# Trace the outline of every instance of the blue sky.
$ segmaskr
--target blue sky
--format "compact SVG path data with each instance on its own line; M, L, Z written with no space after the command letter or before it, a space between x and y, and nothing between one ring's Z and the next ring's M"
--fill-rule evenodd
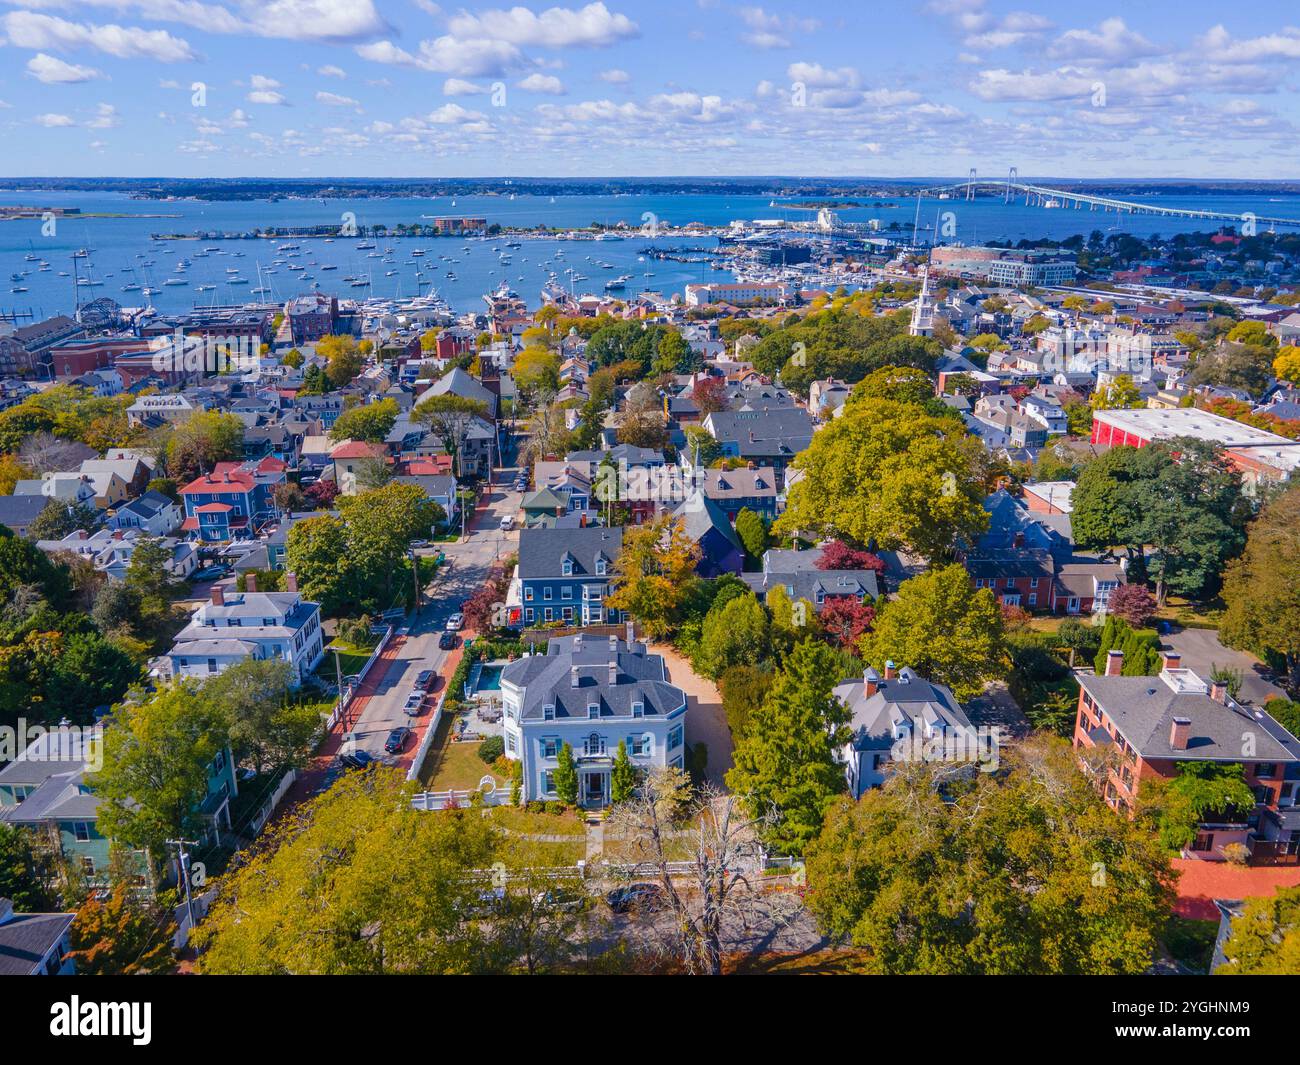
M0 0L0 173L9 175L392 176L767 174L844 175L997 175L1016 164L1021 175L1299 178L1300 9L1294 4L1147 0L1141 4L1004 3L988 0L870 3L729 3L724 0L616 0L567 6L486 4L442 7L428 0Z

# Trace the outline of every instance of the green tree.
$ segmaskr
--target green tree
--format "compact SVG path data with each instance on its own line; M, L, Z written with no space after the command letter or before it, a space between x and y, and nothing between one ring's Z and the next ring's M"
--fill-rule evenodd
M768 528L762 517L747 507L742 507L735 519L735 531L747 553L752 559L760 559L768 546Z
M224 712L202 696L194 683L180 682L164 688L147 700L124 704L115 712L113 726L104 731L104 768L93 778L92 787L99 800L99 830L116 842L162 855L167 838L194 838L203 826L198 807L206 794L210 767L216 756L228 746L228 720Z
M17 912L49 912L59 904L48 892L34 845L34 840L30 830L0 821L0 898L10 898Z
M1179 764L1178 776L1162 787L1147 787L1143 795L1143 803L1148 815L1156 818L1160 842L1171 851L1191 847L1196 837L1198 824L1208 820L1245 820L1257 802L1246 781L1243 768L1239 763L1185 762Z
M495 853L491 823L475 811L453 811L433 817L410 807L415 788L394 771L383 769L347 775L291 818L278 822L263 845L224 880L217 900L195 936L201 972L218 975L299 974L469 973L498 969L500 957L492 949L488 922L476 916L482 884L472 874L491 865Z
M219 462L238 461L243 458L244 424L236 415L220 412L196 412L185 421L175 426L166 446L166 465L169 476L182 483L187 483L208 472Z
M722 701L723 712L734 741L738 741L745 733L755 708L763 703L775 680L773 673L750 664L742 663L729 667L720 674L717 681Z
M1271 651L1281 657L1295 689L1300 686L1300 488L1293 485L1267 503L1249 528L1243 555L1227 564L1222 595L1227 606L1220 631L1223 639L1230 645L1264 655Z
M796 458L794 466L804 474L790 489L788 507L775 524L774 532L781 535L815 532L846 537L857 542L885 549L907 548L931 560L951 551L953 544L986 530L989 516L983 507L982 445L965 435L964 427L952 419L929 417L914 405L867 399L846 408L845 414L814 435L811 445Z
M879 974L1138 974L1150 969L1174 899L1174 873L1147 827L1112 812L1079 769L1068 743L1041 735L1002 753L999 772L975 774L964 783L946 763L901 763L883 788L870 791L855 803L841 799L827 814L825 828L807 851L807 904L823 933L835 940L847 938L865 951L864 965Z
M1006 676L1007 656L1002 620L998 604L989 589L973 590L966 569L956 564L931 570L902 582L897 598L881 603L871 630L859 642L863 659L882 672L887 661L912 668L918 675L950 687L960 701L978 695L986 682Z
M626 741L620 740L611 773L611 798L614 803L621 803L632 797L639 783L639 774L628 754Z
M455 458L458 476L463 473L460 456L465 437L475 420L487 420L490 412L485 402L447 392L439 395L432 395L422 401L415 407L412 415L414 420L427 426L442 442L446 451Z
M553 774L554 788L560 802L570 806L576 805L578 797L578 777L572 747L567 741L562 744L557 756L557 764Z
M1241 914L1232 920L1229 936L1222 949L1227 962L1216 970L1216 975L1300 975L1300 887L1281 887L1273 896L1246 899Z
M248 759L258 773L301 767L312 751L316 734L321 725L320 715L313 705L291 700L291 690L296 679L292 665L280 659L259 659L247 658L204 682L201 693L215 705L221 707L229 719L229 739L237 759Z
M771 661L773 653L770 617L751 591L716 603L705 617L698 651L693 662L698 671L710 678L716 678L730 667L744 663L760 666Z
M28 536L33 540L60 540L78 530L90 532L101 523L96 512L84 503L76 502L71 504L51 498L32 521L28 529Z
M374 403L366 403L352 408L339 415L329 432L330 438L335 441L356 440L372 443L382 443L392 429L400 412L396 400L387 398Z
M754 708L747 728L735 747L733 768L726 775L727 786L742 797L752 817L771 818L760 830L766 842L785 853L799 853L819 833L825 812L845 785L844 771L835 754L848 740L848 710L831 692L837 682L835 653L818 641L806 640L795 647L761 706Z

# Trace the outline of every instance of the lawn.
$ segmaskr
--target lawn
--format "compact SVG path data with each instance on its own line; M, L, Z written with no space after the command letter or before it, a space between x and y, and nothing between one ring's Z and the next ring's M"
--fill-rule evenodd
M508 781L498 775L478 757L479 742L452 742L451 729L454 715L445 715L439 725L420 774L421 781L427 789L432 791L477 789L484 775L492 775L499 786L508 786Z
M1223 600L1216 599L1201 603L1169 594L1163 607L1156 610L1157 619L1170 621L1184 628L1205 628L1216 629L1220 627L1225 607Z
M585 824L574 810L569 810L562 814L537 813L518 807L496 807L491 812L492 819L508 831L538 835L561 835L585 839L586 833Z

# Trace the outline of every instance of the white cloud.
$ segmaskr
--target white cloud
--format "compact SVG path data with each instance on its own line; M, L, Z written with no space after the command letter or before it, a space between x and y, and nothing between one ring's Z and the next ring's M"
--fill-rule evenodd
M607 46L623 40L639 36L639 27L625 15L611 13L603 2L595 2L577 10L559 7L548 8L539 14L519 5L507 10L494 10L475 15L464 11L450 20L449 29L453 35L470 38L486 38L518 45L554 48Z
M461 96L486 94L490 92L489 88L463 79L455 78L449 78L444 81L443 92L444 96Z
M526 92L550 95L564 95L566 91L560 79L553 76L534 73L518 82L516 87Z
M602 71L598 74L600 80L609 84L613 84L620 85L629 83L632 80L630 74L624 70L615 68Z
M16 11L3 16L3 27L11 44L22 48L59 50L83 48L92 48L113 56L126 59L147 58L167 63L194 60L195 54L187 42L164 31L114 25L98 25L78 23L30 11Z
M319 91L315 93L315 100L327 106L338 107L346 107L359 108L359 104L357 100L347 96L324 91Z
M1101 22L1096 30L1075 29L1063 33L1053 44L1049 52L1053 57L1076 58L1099 58L1116 61L1152 54L1157 51L1156 47L1141 34L1129 29L1122 18L1112 17Z
M119 118L115 106L107 103L100 103L97 107L95 114L86 124L88 128L101 129L115 128L119 123Z
M321 76L342 79L346 79L347 75L343 69L335 65L327 65L317 68L317 74Z
M1222 24L1215 26L1202 37L1200 44L1210 59L1220 62L1232 63L1251 62L1273 59L1300 59L1300 28L1287 27L1278 32L1250 39L1235 40Z
M747 29L741 36L741 40L752 47L763 49L789 48L792 44L791 37L798 33L812 33L821 26L816 19L802 19L772 14L759 7L747 7L740 10L741 18Z
M34 122L47 128L62 128L74 126L75 122L70 116L62 114L52 113L39 114L33 118Z
M794 82L798 82L813 88L855 88L859 81L858 71L851 67L844 67L833 69L826 68L817 63L798 62L788 65L787 76Z
M72 64L43 53L39 53L28 61L26 68L29 75L46 84L67 84L85 82L104 77L101 72L93 68Z
M250 77L250 91L245 98L250 103L262 105L282 105L287 102L285 96L279 91L280 81L264 75L255 74Z

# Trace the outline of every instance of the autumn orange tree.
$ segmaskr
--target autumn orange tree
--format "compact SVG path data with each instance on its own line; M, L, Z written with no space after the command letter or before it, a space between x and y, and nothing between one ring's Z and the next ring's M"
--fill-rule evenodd
M131 975L164 973L173 969L172 938L176 927L171 913L175 902L174 893L163 893L155 900L146 902L125 884L120 882L106 898L91 897L78 909L71 928L72 958L80 975Z
M650 638L659 638L674 630L681 611L696 580L695 567L700 555L699 548L687 535L683 521L670 513L663 513L652 522L625 530L623 548L615 563L614 592L605 600L608 607L629 612L641 625Z

